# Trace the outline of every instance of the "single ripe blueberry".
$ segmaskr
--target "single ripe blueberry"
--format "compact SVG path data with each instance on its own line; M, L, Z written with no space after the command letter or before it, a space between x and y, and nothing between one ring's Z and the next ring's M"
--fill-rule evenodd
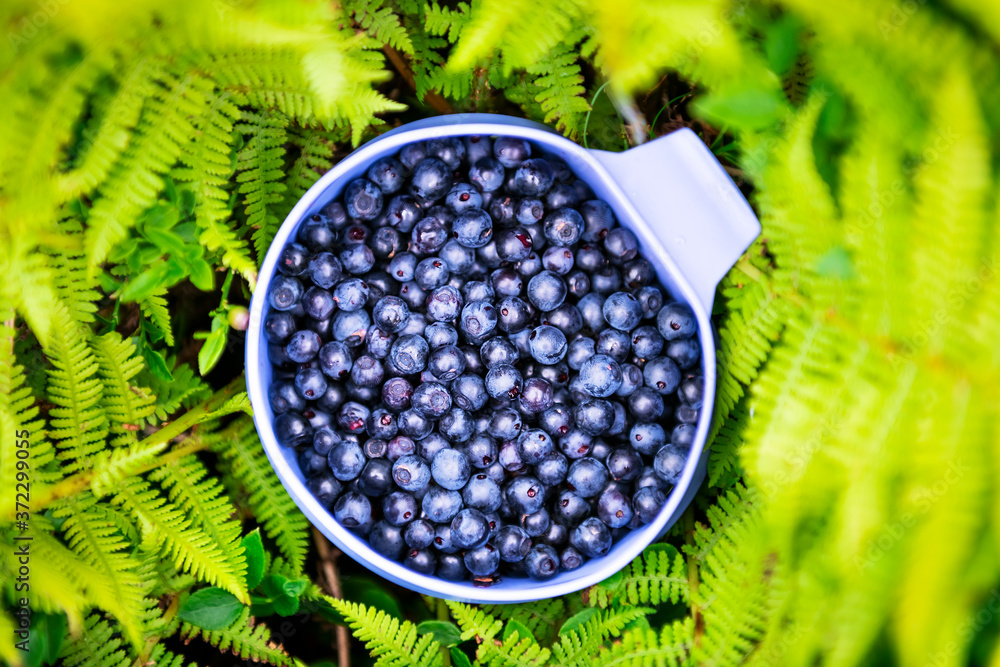
M366 175L369 181L375 184L383 193L392 194L400 190L404 183L406 169L400 161L392 157L384 157L375 161L369 168Z
M412 493L418 493L427 489L431 479L430 469L423 458L415 455L401 456L393 465L392 474L393 481L402 489Z
M293 412L286 412L276 417L274 428L276 438L281 446L293 448L304 446L310 443L314 434L313 428L309 421L300 414Z
M322 214L314 214L301 224L297 233L297 240L313 252L321 252L330 249L335 243L336 235L329 218Z
M328 462L333 475L340 481L349 481L355 479L360 473L366 461L362 448L356 442L344 441L333 447L328 456Z
M413 390L412 386L405 378L395 377L386 381L382 388L382 400L390 410L402 411L409 408Z
M371 506L367 497L355 491L347 491L340 496L334 506L334 515L337 521L349 529L358 528L371 521Z
M489 524L483 513L476 509L467 508L460 511L451 521L451 536L453 545L457 546L461 549L475 549L485 544L489 536Z
M409 188L411 194L424 200L436 200L444 196L452 186L453 181L451 169L441 160L433 157L429 157L419 162L413 170Z
M564 207L555 210L544 218L544 235L548 242L556 246L568 247L573 245L579 240L584 228L584 222L582 217L575 209Z
M381 297L374 307L372 316L374 324L381 330L391 334L397 333L406 327L411 313L406 303L398 297L389 295Z
M567 488L583 498L590 498L597 495L607 483L609 477L607 468L601 463L595 459L587 457L576 460L570 465L566 480Z
M381 497L393 490L392 465L388 460L379 458L368 460L357 479L357 489L362 493L371 498Z
M606 355L596 354L583 362L580 367L579 376L583 390L595 397L606 397L614 394L621 384L622 380L621 368L615 360Z
M439 554L437 557L437 568L435 572L436 576L449 581L461 581L465 579L469 572L466 567L463 559L460 555L454 554Z
M474 162L468 173L469 181L480 191L486 193L494 192L502 186L506 178L504 167L501 162L491 157L484 157Z
M429 350L429 346L424 338L418 335L402 335L392 345L388 358L393 367L400 373L408 375L421 372L425 368Z
M421 289L427 291L433 290L446 284L451 277L449 268L442 259L434 257L427 257L419 262L416 267L414 273L414 280Z
M462 508L462 501L461 494L456 490L445 489L439 486L432 485L424 496L421 502L422 511L432 522L440 524L451 521Z
M530 429L521 434L517 441L517 447L518 453L522 461L528 465L534 465L540 462L546 457L554 452L554 444L553 440L549 434L539 429Z
M490 466L496 461L498 453L495 440L491 437L483 433L479 433L471 437L471 438L465 445L464 451L470 462L473 467L482 469Z
M281 273L288 276L298 276L306 270L310 257L310 253L306 247L298 243L293 242L287 245L282 251L277 264L277 270Z
M528 230L520 226L504 228L496 235L496 247L499 258L508 262L517 262L528 257L532 250L532 240Z
M383 194L377 185L366 179L355 179L348 184L344 194L344 200L347 213L350 217L362 220L373 220L382 212L383 202Z
M571 491L565 490L559 494L554 502L552 516L554 520L567 526L574 527L580 524L583 519L590 515L591 509L590 503L579 495Z
M439 452L434 458L431 465L431 473L434 480L438 485L447 490L456 491L464 487L471 475L471 466L467 457L461 451L453 449L446 449Z
M409 548L416 549L425 549L432 545L435 532L433 524L424 519L415 519L407 523L403 533L403 538Z
M499 551L501 560L508 563L519 562L527 556L532 546L532 540L521 526L507 524L500 527L495 540L495 545Z
M546 487L536 478L528 475L522 475L513 479L505 488L505 497L514 510L522 514L532 514L540 510L544 505Z
M526 574L534 579L543 580L549 579L559 572L559 555L554 548L546 544L536 544L530 551L524 560Z
M382 504L383 515L386 521L395 526L402 526L416 518L419 512L417 502L411 494L399 491L391 493L384 498Z
M481 248L486 245L492 240L493 232L493 225L491 217L487 212L480 209L470 209L459 214L452 225L452 234L455 240L461 245L468 248Z
M467 373L456 378L450 387L454 404L463 409L472 412L477 411L483 407L489 398L486 392L484 381L479 375Z
M386 209L386 219L390 225L400 232L405 233L411 232L416 224L423 216L423 212L417 199L410 195L396 195L390 201Z
M635 514L643 524L648 524L655 520L666 501L666 495L662 490L654 486L645 486L638 490L633 497L632 503Z
M403 565L409 569L421 574L428 575L434 574L437 567L437 558L431 549L415 549L411 548L406 550L405 556L403 560Z
M587 556L593 558L605 555L610 549L612 542L612 538L607 526L595 516L583 521L572 533L570 539L572 546Z
M293 361L300 364L312 361L318 354L322 346L322 342L319 335L310 330L295 331L286 347L286 354Z
M615 488L609 488L602 493L598 499L597 506L598 518L610 528L620 528L626 526L632 518L633 512L630 498L619 490Z
M327 383L323 374L320 370L313 368L304 368L296 374L294 381L295 387L300 395L307 400L316 400L326 392L327 387Z
M638 325L642 317L641 305L634 295L627 292L617 292L610 295L603 304L603 315L608 324L615 329L622 331L630 331Z
M610 260L616 264L622 264L635 258L638 253L638 242L636 237L630 230L620 227L610 230L604 240L605 251Z
M686 452L672 444L668 444L659 449L654 458L653 467L657 475L665 482L669 484L676 484L682 474L687 458Z
M374 524L368 536L369 542L374 551L391 560L400 560L406 547L400 528L383 520Z
M590 200L580 204L578 209L585 222L585 229L581 237L584 243L600 243L615 226L615 218L611 207L602 200Z
M520 194L533 197L543 195L552 187L555 179L554 172L548 161L542 158L532 158L524 161L518 166L515 175L515 186Z
M697 322L689 306L679 302L673 302L662 307L656 317L656 323L660 333L667 342L679 339L692 337L697 332Z
M304 291L302 283L295 277L279 274L273 278L267 292L268 302L273 309L280 311L289 311L295 308L298 304Z
M686 338L669 341L666 345L665 353L667 357L673 360L681 370L686 370L692 368L697 362L701 354L699 342L694 338Z
M651 388L662 396L668 396L676 391L681 381L681 373L674 361L667 357L658 357L648 361L643 370L644 379L646 386Z
M359 278L348 278L339 282L335 287L333 291L333 299L340 311L345 312L352 312L357 311L365 306L369 297L370 289L367 283L363 280Z
M531 156L531 146L526 140L513 137L499 137L494 141L493 148L494 155L499 162L506 168L515 168Z
M325 508L330 509L335 501L342 491L342 484L327 471L310 477L306 481L306 486L309 490Z
M571 546L567 546L560 553L560 563L563 569L569 571L579 568L584 563L584 557L577 549Z
M503 398L514 399L521 393L523 382L521 374L512 364L499 364L488 370L485 380L485 390L492 398Z
M462 139L455 137L443 137L429 140L426 144L428 155L435 157L446 163L450 170L457 170L466 156L466 149Z
M633 448L642 454L649 456L654 455L667 441L664 429L658 423L640 422L634 425L629 434L629 441Z
M491 575L496 571L500 561L499 552L493 545L486 543L480 547L467 551L463 559L466 568L476 577L486 577Z

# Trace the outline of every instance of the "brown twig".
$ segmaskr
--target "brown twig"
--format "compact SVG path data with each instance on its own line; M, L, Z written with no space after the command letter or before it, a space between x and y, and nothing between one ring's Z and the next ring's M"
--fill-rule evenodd
M336 564L336 560L341 553L338 549L332 547L325 536L324 537L314 526L312 530L320 558L320 565L322 569L327 589L331 596L338 599L344 599L340 580ZM350 651L349 641L350 637L347 627L343 625L335 625L336 646L338 667L350 667Z
M404 79L411 88L415 91L416 87L415 79L412 71L401 54L391 46L386 44L383 49L393 66ZM434 91L429 91L424 96L424 101L441 114L451 114L455 113L453 107L438 93Z
M688 564L689 595L691 614L694 624L694 631L693 646L699 646L704 629L700 607L696 601L699 583L699 577L697 559L689 553ZM694 543L694 532L693 507L689 507L683 516L685 541L691 547Z

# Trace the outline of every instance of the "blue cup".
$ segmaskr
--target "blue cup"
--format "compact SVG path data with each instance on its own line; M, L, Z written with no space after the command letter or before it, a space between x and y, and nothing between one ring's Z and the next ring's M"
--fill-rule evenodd
M361 146L318 180L294 207L277 233L263 263L251 306L246 341L246 377L257 431L272 466L288 493L312 523L345 553L380 576L419 593L472 603L519 603L565 595L598 583L623 568L676 522L705 478L708 454L705 444L713 410L716 382L715 346L709 317L717 284L760 232L760 225L744 197L702 141L691 130L683 129L621 153L585 149L540 124L518 118L487 114L458 114L422 120L396 128ZM416 573L372 550L367 541L340 525L307 489L294 451L278 445L273 426L274 417L266 393L273 377L262 322L269 308L266 296L282 248L295 238L299 224L341 194L348 182L364 175L372 161L395 154L408 143L446 137L471 135L520 137L563 159L614 211L619 224L632 230L639 240L641 254L654 265L659 279L675 299L688 303L697 317L705 398L691 451L682 475L656 520L618 539L606 556L589 560L582 566L544 581L509 577L487 588Z

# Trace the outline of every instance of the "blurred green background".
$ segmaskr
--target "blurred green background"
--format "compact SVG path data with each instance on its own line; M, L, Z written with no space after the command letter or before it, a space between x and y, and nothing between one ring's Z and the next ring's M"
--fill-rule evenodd
M980 0L673 1L531 0L430 1L156 0L6 0L0 8L0 497L0 658L10 664L127 665L169 664L464 665L977 665L1000 664L1000 521L998 407L1000 392L1000 202L997 197L1000 138L1000 3ZM311 183L360 142L409 119L462 111L513 113L548 123L588 147L616 150L689 126L711 147L757 210L764 232L719 287L714 316L719 332L719 380L709 480L680 524L622 574L585 592L535 605L478 608L426 599L376 580L313 534L277 481L259 447L242 390L242 323L259 262L286 213ZM30 590L19 589L15 538L31 534ZM31 483L27 510L16 505L15 483ZM31 651L17 647L30 611Z

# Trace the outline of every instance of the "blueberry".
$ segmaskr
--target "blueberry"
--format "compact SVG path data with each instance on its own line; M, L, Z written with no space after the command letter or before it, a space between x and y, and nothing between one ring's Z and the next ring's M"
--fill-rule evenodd
M506 176L505 175L504 167L501 162L491 157L485 157L476 161L470 169L468 175L470 181L480 192L492 192L498 190L503 184Z
M493 271L490 276L490 282L496 294L502 297L511 296L518 296L523 290L524 282L521 276L513 268L505 267Z
M665 482L669 484L676 484L680 478L686 463L687 455L683 450L672 444L668 444L659 449L654 458L653 467L657 475Z
M403 187L405 179L405 166L393 157L384 157L375 161L369 168L366 175L369 181L375 184L382 193L392 194L398 191Z
M593 437L580 430L573 428L569 432L559 439L559 450L570 459L579 459L585 456L590 452L593 445Z
M675 409L675 417L677 421L682 423L693 424L697 423L700 413L699 409L685 404L682 404Z
M432 157L428 157L417 164L413 171L410 184L410 194L425 200L435 200L444 196L450 189L453 181L452 172L446 163L439 159Z
M376 304L373 310L373 322L380 330L391 334L399 332L406 327L410 316L409 308L403 300L395 296L383 296Z
M572 491L564 490L557 496L553 505L552 519L560 523L573 527L579 525L582 520L589 515L591 511L590 504L583 498Z
M349 481L358 477L366 461L362 448L356 442L344 441L334 446L328 455L328 462L333 475L340 481Z
M451 531L452 544L462 549L475 549L485 544L489 536L489 524L483 513L476 509L467 508L460 511L452 520L450 525Z
M521 525L528 535L534 538L538 538L545 534L549 527L551 522L549 514L544 507L534 513L530 514L526 514L521 517Z
M294 333L286 348L286 354L291 360L301 364L308 362L315 358L319 352L322 344L321 340L318 334L310 330L302 330Z
M342 342L349 347L355 347L362 344L366 338L368 329L371 325L368 313L362 309L354 312L338 312L334 315L331 327L331 333L335 341Z
M579 568L584 563L584 557L577 549L569 545L560 552L560 563L563 569L569 571Z
M671 433L670 443L679 448L685 449L689 449L693 443L697 427L693 424L683 423L677 425Z
M390 260L389 267L389 275L394 279L400 282L407 282L413 279L418 259L411 253L407 252L403 252L396 255Z
M617 489L607 489L598 497L597 508L598 518L610 528L620 528L628 524L633 515L633 511L630 498Z
M605 555L610 549L612 542L612 538L607 526L597 518L593 517L584 520L572 533L570 540L573 547L589 557L597 557Z
M584 228L584 222L582 217L575 209L564 207L555 210L546 216L544 220L544 234L548 242L556 246L568 247L574 244L579 240Z
M274 435L278 440L278 444L284 447L301 447L309 444L313 437L313 427L306 418L296 412L286 412L279 415L274 421Z
M288 276L298 276L306 270L310 259L310 253L306 247L298 243L293 242L287 245L282 251L277 264L277 270L281 273Z
M430 575L434 574L437 567L437 558L430 549L418 549L410 548L405 551L405 556L403 560L403 565L409 569L424 575Z
M544 213L544 206L542 202L535 198L527 197L520 200L515 207L515 217L518 222L523 225L531 225L542 220Z
M622 264L635 258L638 252L638 242L636 237L630 230L621 227L610 230L605 237L604 242L605 251L610 260L617 264Z
M488 210L490 216L497 228L510 227L516 223L516 200L509 196L499 196L493 198L489 205Z
M344 195L345 208L350 217L362 220L373 220L381 213L383 205L383 194L377 185L366 179L359 178L352 181L347 185Z
M681 380L681 373L674 361L666 357L658 357L648 361L643 370L645 385L653 389L662 396L668 396L677 390Z
M567 488L583 498L589 498L598 494L608 481L608 470L602 463L592 458L582 458L575 461L570 465L566 480Z
M533 514L542 508L544 504L546 487L537 479L528 475L523 475L515 478L507 485L504 491L507 500L516 511L523 514Z
M542 429L559 437L566 435L574 425L573 417L571 411L565 407L558 405L554 406L544 411L539 420L539 425Z
M660 333L666 341L670 341L693 337L697 330L697 324L694 314L688 305L678 302L673 302L662 307L656 317L656 323Z
M334 516L339 523L350 529L357 528L371 521L371 506L369 500L363 495L354 491L347 491L338 498L334 506Z
M430 139L426 144L426 149L429 156L435 157L447 164L448 168L452 170L457 170L466 156L466 151L465 146L460 138L452 137Z
M398 526L395 526L386 521L378 521L372 528L368 536L369 542L374 551L391 560L400 560L406 547L401 530Z
M298 459L299 464L304 476L310 477L326 471L328 467L326 458L327 457L317 452L314 448L310 447L299 452Z
M551 246L544 251L542 258L542 264L544 269L561 276L567 275L572 271L574 264L574 255L568 248L557 246Z
M491 241L493 233L493 225L491 217L487 212L480 209L470 209L458 215L452 226L452 234L455 240L461 245L468 248L481 248Z
M593 397L606 397L614 394L622 382L622 373L618 362L606 355L596 354L589 358L580 366L579 375L583 389Z
M643 258L639 257L626 263L623 269L623 279L625 286L632 290L636 290L651 284L656 278L655 269L649 261Z
M317 400L316 404L318 408L332 412L339 411L340 408L347 399L347 393L343 385L329 381L326 393Z
M581 238L586 243L600 243L615 226L615 217L611 208L608 204L600 200L591 200L580 203L578 209L585 222L585 230Z
M355 362L351 371L351 380L357 385L363 387L376 387L381 385L385 376L384 368L378 360L368 355L361 355Z
M404 282L400 287L399 295L407 304L411 311L411 317L404 332L407 333L420 333L416 331L408 331L416 318L414 317L419 314L412 311L419 308L425 303L426 292L414 281Z
M608 401L601 399L592 399L578 405L573 414L576 427L583 432L592 436L598 436L608 431L613 423L615 414L612 404Z
M445 243L438 252L438 256L446 263L452 275L467 275L473 266L475 259L475 252L473 249L464 247L453 238ZM465 300L472 300L467 294Z
M403 492L397 491L391 493L384 498L382 505L383 516L387 522L394 526L402 526L417 517L418 511L417 502L411 494Z
M666 496L663 491L658 488L651 486L646 486L638 490L633 497L632 501L633 507L635 513L643 524L648 524L655 520L666 501Z
M404 542L412 549L424 549L432 545L435 534L434 526L427 520L418 518L413 520L406 524L403 533Z
M363 450L367 458L371 459L376 458L383 458L386 456L388 446L386 440L375 438L371 438L367 440L363 446ZM314 440L314 442L314 448L316 445Z
M437 563L436 576L449 581L461 581L466 578L468 571L461 556L453 554L441 554L437 556Z
M621 274L617 268L609 265L602 268L591 275L591 286L593 291L603 295L609 295L620 290L622 285Z
M630 444L641 453L650 456L655 454L661 447L667 443L667 439L664 429L657 423L639 422L633 426L629 435Z
M490 419L488 430L490 435L503 441L510 440L518 436L522 425L522 421L520 415L515 410L508 408L501 408L494 411Z
M367 461L357 479L357 490L369 497L381 497L393 490L392 465L387 459L377 458Z
M610 357L621 364L628 358L630 350L630 338L627 332L611 328L607 328L599 333L595 343L595 353L602 354Z
M507 364L498 364L490 369L486 375L484 384L487 392L492 398L505 398L514 399L521 393L523 382L521 374L514 365Z
M306 368L299 371L295 376L294 383L296 390L301 396L307 400L314 400L325 393L327 388L327 383L323 374L320 370L312 368Z
M542 580L548 579L556 575L559 570L559 555L553 547L545 544L537 544L532 548L524 559L525 565L525 572L531 577L535 579Z
M500 563L499 551L492 545L487 543L479 547L466 552L463 559L466 568L476 577L484 577L492 575L496 570Z
M464 486L471 476L471 465L465 454L458 450L452 449L446 449L439 452L434 458L431 465L431 473L434 480L440 487L452 491L456 491Z
M673 360L681 370L686 370L692 368L697 362L700 357L701 352L699 342L694 338L686 338L669 341L666 345L665 353L667 357Z
M329 249L334 245L336 236L329 217L321 214L314 214L302 223L297 233L297 240L313 252L321 252Z
M511 168L516 167L526 160L531 156L531 146L526 140L512 137L499 137L494 141L493 148L494 156L502 163L504 167Z
M515 184L519 193L526 196L537 196L544 195L553 185L555 178L554 172L548 161L542 158L526 159L518 166L515 175Z
M436 253L449 239L448 227L436 218L426 217L415 224L411 234L410 251L420 255L428 255Z
M581 201L578 194L572 185L565 183L556 183L547 194L545 199L546 205L549 209L554 209L577 206Z
M313 448L317 452L325 456L331 451L334 446L340 443L343 439L339 433L329 426L325 426L320 428L316 428L313 437Z
M397 195L390 200L386 210L386 219L390 225L402 233L407 233L411 232L416 224L423 216L423 212L418 201L415 197L408 195Z
M695 409L701 408L704 400L704 379L700 376L692 376L682 381L678 391L678 396L685 405Z
M434 322L450 322L456 319L463 307L463 299L458 289L450 285L444 285L433 290L427 298L426 305L427 314ZM457 342L457 333L454 340Z
M615 396L623 398L628 398L637 390L643 386L644 379L641 368L633 364L621 364L622 378L622 383L616 391Z
M281 311L289 311L293 309L298 305L303 293L303 287L301 282L297 278L280 274L273 278L269 287L267 295L270 306L276 310Z
M521 561L527 556L532 546L532 541L526 532L519 526L507 524L500 528L495 541L495 545L500 555L500 559L505 562L510 563Z
M603 304L603 316L610 326L621 331L630 331L638 325L642 317L641 305L634 295L627 292L617 292L610 295Z
M638 357L642 359L650 359L658 356L663 349L664 341L656 327L647 325L636 328L631 335L631 345L633 353Z
M403 490L415 493L426 489L431 479L430 469L423 458L415 455L407 455L401 457L393 464L392 477L396 484Z
M438 382L424 382L415 389L411 398L412 408L428 418L440 418L451 408L452 398L446 387Z
M530 465L534 465L540 462L546 457L554 452L554 445L553 440L549 434L539 429L530 429L521 434L517 441L517 447L518 455L525 464Z
M498 315L496 308L487 301L481 300L468 302L462 310L460 321L460 329L468 335L476 337L485 337L497 327Z
M496 247L498 256L503 260L509 262L517 262L526 258L532 253L532 241L529 232L524 227L516 226L501 230L496 237Z
M272 309L264 319L263 327L265 335L270 343L277 344L281 344L286 343L291 336L296 332L295 318L291 313L274 310Z
M395 377L386 381L382 388L381 392L383 401L390 409L400 411L407 409L410 405L413 389L409 382L403 378Z
M452 325L441 321L434 321L425 328L423 335L431 350L435 350L442 347L457 345L459 341L458 331Z
M421 502L422 511L428 519L435 523L450 522L461 509L462 505L461 494L456 490L446 489L432 485L425 494Z
M330 509L335 501L342 491L342 484L327 471L308 478L305 483L310 492L314 495L323 507Z
M428 156L427 147L425 142L415 142L405 146L400 150L399 159L408 170L412 170L417 164Z
M422 440L428 436L434 429L434 421L412 408L399 413L398 420L400 433L414 440Z
M504 364L512 365L518 363L519 357L516 347L507 337L497 336L488 340L480 346L479 355L481 360L487 369Z
M341 251L338 258L344 270L353 275L359 275L364 274L370 271L374 265L375 261L374 253L370 247L362 243L355 243L346 246Z
M422 260L418 263L414 272L414 280L421 289L427 291L433 290L446 284L450 277L450 271L447 266L441 259L434 257L429 257Z
M421 372L425 368L429 351L429 347L425 339L418 335L402 335L392 345L388 358L393 367L399 372L407 375Z
M518 406L522 411L531 415L541 413L550 408L553 403L553 388L549 382L541 378L530 378L524 381L522 390L518 400Z
M657 390L650 387L640 387L630 396L628 402L629 410L638 421L643 422L654 422L663 414L664 408L664 403L661 395Z

